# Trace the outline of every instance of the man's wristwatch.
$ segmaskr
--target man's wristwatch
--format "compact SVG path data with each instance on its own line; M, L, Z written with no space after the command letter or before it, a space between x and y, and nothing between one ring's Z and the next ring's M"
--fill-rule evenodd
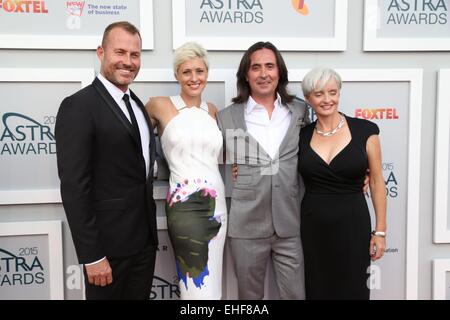
M380 237L384 237L382 238L386 237L386 232L381 231L377 231L373 230L371 233L372 235Z

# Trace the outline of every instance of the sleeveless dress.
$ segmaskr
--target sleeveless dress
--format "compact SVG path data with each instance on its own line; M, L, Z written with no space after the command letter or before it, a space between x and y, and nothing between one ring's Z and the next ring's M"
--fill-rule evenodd
M175 255L181 299L221 299L222 291L222 272L223 250L226 236L227 216L224 185L218 167L218 160L222 151L223 137L215 121L208 113L208 105L203 101L200 106L187 107L180 96L169 97L179 113L167 124L161 139L161 145L170 170L169 187L166 204L166 211L168 231Z
M351 135L351 141L328 164L311 148L310 143L316 122L312 123L301 130L299 146L299 171L304 180L306 191L301 208L301 235L304 253L305 271L306 299L370 299L370 291L367 284L368 276L367 269L370 265L369 246L371 235L371 222L368 208L362 189L368 162L366 150L366 143L369 136L379 133L378 126L370 121L346 117L347 122Z

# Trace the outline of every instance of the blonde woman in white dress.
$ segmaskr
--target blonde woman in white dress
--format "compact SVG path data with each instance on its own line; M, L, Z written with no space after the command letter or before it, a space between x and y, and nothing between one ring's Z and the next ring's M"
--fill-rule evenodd
M218 160L221 153L223 139L216 122L217 108L211 103L202 100L202 93L206 85L208 74L208 62L205 50L198 43L188 42L174 52L174 75L180 85L181 93L177 96L151 98L146 107L153 124L157 126L162 148L170 170L170 187L167 198L166 211L169 234L175 254L181 299L221 299L222 291L222 271L223 251L226 234L227 220L224 186L218 167Z

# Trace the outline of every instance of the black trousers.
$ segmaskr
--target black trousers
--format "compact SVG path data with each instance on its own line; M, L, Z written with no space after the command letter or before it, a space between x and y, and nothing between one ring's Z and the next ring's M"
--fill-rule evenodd
M142 251L135 255L129 257L117 259L114 258L108 259L112 270L113 282L105 287L97 286L88 283L88 277L84 268L86 300L145 300L149 299L152 286L156 255L156 247L152 246L147 246Z

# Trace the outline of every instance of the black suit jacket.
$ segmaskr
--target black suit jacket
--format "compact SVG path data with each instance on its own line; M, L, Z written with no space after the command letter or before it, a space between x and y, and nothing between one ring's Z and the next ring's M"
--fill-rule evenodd
M151 123L141 101L131 91L131 96L144 113L150 132L150 143L149 148L151 169L148 177L146 173L145 162L135 134L129 121L101 82L96 78L91 85L64 99L59 109L55 129L58 171L61 182L61 196L78 257L79 263L91 263L105 256L109 258L119 258L133 255L149 244L157 246L156 213L152 182L155 153L155 141Z

